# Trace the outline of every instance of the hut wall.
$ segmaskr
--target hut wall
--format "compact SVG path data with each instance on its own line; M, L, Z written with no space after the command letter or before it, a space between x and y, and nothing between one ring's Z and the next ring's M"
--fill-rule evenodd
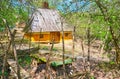
M32 34L28 33L24 35L26 39L30 39L31 37L31 41L34 42L49 42L50 40L50 33L48 32L43 32L39 33L30 33Z
M62 40L62 33L60 32L42 32L40 33L26 33L24 36L25 38L30 39L31 37L31 41L34 42L39 42L48 43L53 41L54 38L54 42L57 43L61 42ZM64 39L65 41L72 40L72 31L65 31L64 34Z
M64 31L64 39L65 41L70 40L72 40L73 36L72 35L72 31ZM62 41L62 33L60 33L60 41Z

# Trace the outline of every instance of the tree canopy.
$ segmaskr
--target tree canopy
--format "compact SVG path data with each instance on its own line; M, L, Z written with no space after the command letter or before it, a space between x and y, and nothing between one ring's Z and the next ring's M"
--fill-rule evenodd
M3 30L5 25L2 20L2 19L6 19L9 24L11 28L14 27L16 22L24 21L27 20L28 16L28 5L27 5L23 3L18 0L3 0L1 1L0 10L0 29Z

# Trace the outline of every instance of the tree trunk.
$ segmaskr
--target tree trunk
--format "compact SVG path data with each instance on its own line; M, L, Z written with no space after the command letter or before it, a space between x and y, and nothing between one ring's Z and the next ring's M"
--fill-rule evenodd
M97 5L100 9L103 15L104 19L107 23L111 23L109 25L109 30L111 34L113 42L115 47L116 53L116 62L117 64L120 63L120 49L118 44L117 43L118 41L116 37L115 38L115 34L113 28L114 24L113 26L113 21L109 15L106 7L101 4L99 0L97 0L95 1Z
M88 62L90 59L90 27L88 27L87 33L88 45Z
M6 26L8 30L10 38L10 43L11 43L14 54L17 67L17 75L18 79L21 79L20 73L20 69L19 65L18 60L16 49L15 43L14 40L16 32L16 30L12 31L14 32L12 33L9 26L7 22L6 21Z
M50 58L52 54L52 52L54 45L54 37L52 41L52 46L50 47L50 51L47 59L46 66L46 73L47 71L46 76L46 77L44 78L49 79L49 76L47 76L51 74L50 72L49 74L50 66Z
M73 43L72 50L73 58L74 60L74 56L75 44L75 34L76 26L74 26L73 31Z
M64 38L64 31L63 26L63 22L62 20L61 25L62 31L61 29L62 33L62 45L63 57L63 69L64 79L66 77L66 73L65 64L65 58L64 53L65 55L65 51Z
M4 56L3 62L2 75L1 79L7 79L4 73L6 72L7 62L7 51L4 51L4 47L2 43L0 43L4 53L5 53Z

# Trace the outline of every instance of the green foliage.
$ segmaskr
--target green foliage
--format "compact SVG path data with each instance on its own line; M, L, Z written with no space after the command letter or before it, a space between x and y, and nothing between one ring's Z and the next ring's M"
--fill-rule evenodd
M2 71L0 71L0 77L2 75Z
M77 12L70 12L67 14L62 14L63 16L71 26L76 26L76 37L88 38L87 37L87 32L86 28L89 27L91 28L91 38L95 38L101 40L102 40L105 45L104 47L105 51L110 52L112 48L113 50L115 46L115 42L114 42L115 40L117 44L118 42L118 48L120 44L120 18L119 20L120 16L120 7L119 2L120 4L119 0L98 0L98 3L99 1L101 5L99 5L103 8L103 12L98 6L96 3L97 0L91 0L90 2L91 6L90 4L90 10L87 12L81 12L83 11ZM111 58L113 56L112 54ZM109 29L111 28L112 30ZM84 30L83 28L84 26ZM103 13L104 12L106 13ZM109 20L106 20L107 19Z
M9 73L6 71L4 73L5 76L8 76Z
M95 79L94 75L93 77L92 75L90 79Z
M44 46L40 48L43 50L50 50L48 46ZM58 48L53 48L52 51L58 51Z
M14 27L16 22L26 21L28 17L28 13L26 8L24 7L27 7L22 5L20 6L13 6L12 1L13 0L9 1L10 0L6 1L2 0L1 2L0 9L0 30L2 31L5 29L5 25L2 20L2 19L6 19L10 27Z
M99 63L97 67L101 69L106 72L108 72L112 70L117 69L119 70L119 64L118 66L115 62L111 61L109 62L103 62Z
M4 73L5 76L8 76L9 73L6 71ZM2 71L0 71L0 76L2 76Z
M92 35L91 33L92 36L97 38L98 39L102 39L102 41L105 37L108 31L108 28L105 22L104 23L104 19L103 16L98 16L95 14L90 14L86 12L82 13L83 12L76 12L74 13L64 14L63 17L65 17L65 18L70 25L72 26L76 26L76 36L80 36L81 38L81 36L86 37L86 29L87 27L91 27L91 29Z
M111 66L112 65L116 63L114 61L110 61Z
M51 64L51 66L56 67L63 65L63 61L52 61ZM72 59L68 58L70 59L65 59L65 64L71 64L72 63Z
M55 51L58 51L58 48L54 48L51 50Z
M46 46L45 46L40 49L44 50L48 50L50 49Z
M37 54L33 54L32 53L31 58L35 59L38 63L43 63L47 62L46 58L45 57L41 57Z
M23 66L30 65L31 63L31 57L29 55L25 55L24 57L18 59L18 62Z

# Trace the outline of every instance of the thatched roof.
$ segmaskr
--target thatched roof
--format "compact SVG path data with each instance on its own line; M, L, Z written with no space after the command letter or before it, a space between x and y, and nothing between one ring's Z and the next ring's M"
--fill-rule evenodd
M32 32L40 32L40 29L42 32L46 32L50 31L48 32L53 31L61 31L61 25L62 27L61 21L61 17L58 12L57 10L49 9L37 9L33 14L31 19L31 23L30 21L31 25L30 23L29 26L25 29L28 29L26 30L30 32L30 28ZM63 27L65 31L71 31L73 30L69 27L71 26L68 26L68 24L64 22L63 23Z

